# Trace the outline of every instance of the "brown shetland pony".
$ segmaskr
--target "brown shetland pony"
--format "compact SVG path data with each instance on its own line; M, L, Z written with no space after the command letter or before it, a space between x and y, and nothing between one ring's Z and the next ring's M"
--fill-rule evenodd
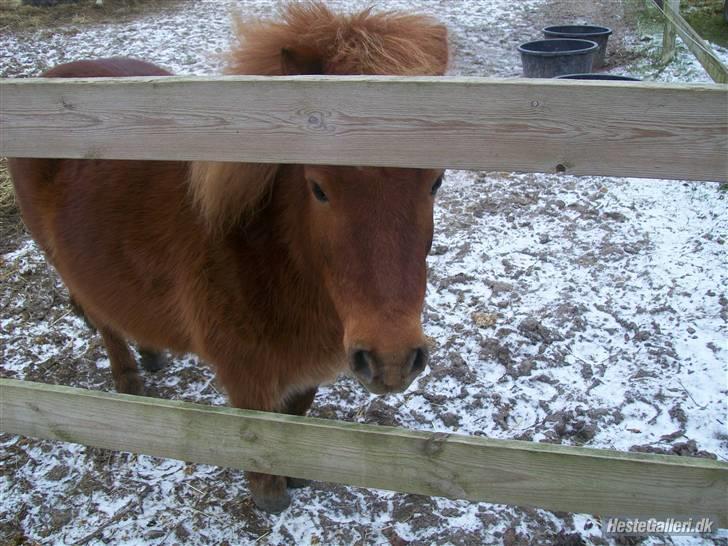
M436 170L227 163L41 159L12 159L10 167L24 221L65 282L73 300L104 338L118 392L140 394L144 388L126 340L138 343L145 369L159 369L158 350L195 353L213 366L234 407L303 414L309 409L318 386L348 367L372 393L402 392L425 367L428 360L420 319L426 287L426 257L432 241L434 197L443 175ZM227 73L267 75L322 74L443 75L448 59L446 28L427 17L400 13L336 15L317 2L283 8L281 21L237 22L238 42L230 53ZM104 59L65 64L43 74L49 77L140 76L169 74L152 64L130 59ZM253 498L260 508L277 513L289 504L286 477L248 473Z

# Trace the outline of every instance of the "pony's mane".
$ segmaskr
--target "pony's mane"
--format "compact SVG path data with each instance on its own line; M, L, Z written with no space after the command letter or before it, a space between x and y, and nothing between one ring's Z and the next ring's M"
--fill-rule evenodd
M234 18L236 40L227 57L226 75L267 75L271 76L313 74L338 75L444 75L448 62L447 30L444 26L428 16L396 12L372 13L371 8L352 15L335 14L320 2L290 3L279 11L280 20L246 20L239 16ZM194 162L191 168L190 186L193 198L212 229L224 229L251 216L262 207L273 186L279 167L273 164Z
M427 16L395 12L372 13L370 8L353 15L334 14L321 2L292 3L280 11L281 21L246 21L239 17L235 18L237 42L230 53L226 72L232 74L287 75L295 74L360 75L443 75L448 61L447 29L435 20Z

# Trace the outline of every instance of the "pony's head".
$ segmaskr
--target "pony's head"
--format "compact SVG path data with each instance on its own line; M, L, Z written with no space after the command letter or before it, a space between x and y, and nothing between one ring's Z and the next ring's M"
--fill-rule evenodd
M307 240L305 261L315 266L343 325L343 342L352 372L372 393L403 391L427 365L428 355L420 321L426 286L426 257L432 241L434 196L442 180L442 170L302 165L292 193L301 209L301 233ZM323 74L330 75L444 75L448 61L447 28L427 16L397 13L371 13L370 9L354 15L336 15L320 3L291 4L281 11L281 21L237 21L237 43L229 55L228 74L283 75ZM279 177L277 165L198 163L192 166L191 185L194 197L213 229L243 221L262 207Z
M404 390L427 365L428 355L421 326L421 316L426 284L426 257L432 243L434 198L442 180L442 171L414 169L336 167L308 165L304 167L304 199L307 249L316 266L343 325L345 346L351 371L371 391L377 394Z

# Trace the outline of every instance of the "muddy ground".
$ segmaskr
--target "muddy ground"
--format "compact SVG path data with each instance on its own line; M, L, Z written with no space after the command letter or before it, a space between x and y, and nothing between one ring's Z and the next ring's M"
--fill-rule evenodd
M426 333L437 341L430 370L403 395L373 398L346 376L321 390L310 413L319 417L492 437L728 459L726 425L727 217L725 193L716 184L452 171L439 197L424 319ZM227 544L603 544L598 517L385 492L320 483L294 493L292 506L280 516L265 515L254 509L239 471L0 434L0 543ZM1 376L109 391L113 390L107 358L99 340L70 310L65 289L21 227L13 207L3 208L0 276ZM260 0L248 2L179 2L172 7L112 22L63 22L62 26L25 30L3 29L0 38L0 76L31 76L56 63L86 56L125 54L146 58L180 73L214 73L229 33L227 9L236 5L261 16L272 13L276 3ZM687 81L703 78L683 50L671 69L655 65L652 47L660 38L638 29L641 8L634 2L549 0L416 3L417 7L441 17L452 28L453 74L515 76L520 72L515 46L536 36L545 23L592 22L614 27L606 70ZM209 370L192 357L176 357L168 369L146 378L149 395L212 404L226 403ZM363 6L358 0L340 0L330 4L346 8ZM415 2L386 2L386 7L413 8ZM662 544L661 538L628 543Z

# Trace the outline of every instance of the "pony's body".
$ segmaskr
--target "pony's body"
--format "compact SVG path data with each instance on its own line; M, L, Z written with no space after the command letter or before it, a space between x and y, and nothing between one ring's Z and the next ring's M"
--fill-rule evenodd
M158 350L195 353L213 366L235 407L303 414L309 408L317 386L348 366L372 392L402 391L425 366L427 358L420 323L425 281L424 259L432 238L432 200L441 172L429 170L188 162L28 159L11 159L10 168L25 223L61 275L73 299L104 338L118 391L141 394L143 386L126 339L138 343L144 359ZM335 16L319 4L287 7L283 23L238 24L241 44L232 54L229 71L242 74L353 73L442 74L447 61L446 30L423 16L395 15ZM49 77L144 76L170 74L152 64L130 59L106 59L65 64L44 74ZM260 507L277 512L288 504L285 478L249 473L254 498Z
M331 380L344 364L341 326L315 277L294 265L285 238L301 224L296 210L285 210L286 180L302 168L290 165L280 170L270 203L242 229L220 234L209 231L182 183L189 175L189 165L181 162L46 160L48 170L40 174L35 160L14 159L11 167L25 222L58 271L74 299L104 335L104 326L146 348L169 349L178 353L196 353L224 376L228 370L245 377L245 381L223 381L233 402L258 409L284 411L283 399L288 392ZM134 370L119 380L137 382ZM134 386L121 384L119 391L139 392Z

